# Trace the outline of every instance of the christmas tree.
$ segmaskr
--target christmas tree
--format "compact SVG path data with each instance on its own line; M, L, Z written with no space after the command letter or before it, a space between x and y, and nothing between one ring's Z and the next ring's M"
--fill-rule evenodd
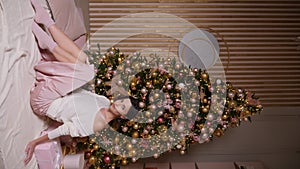
M234 88L229 82L225 82L221 79L211 79L207 71L194 68L192 69L179 62L174 58L164 58L156 56L146 57L136 54L130 57L120 52L119 49L112 47L103 54L100 53L100 49L96 52L87 52L91 63L95 64L96 74L94 84L90 85L90 90L100 95L104 95L112 101L116 97L123 94L120 89L139 100L139 114L133 119L116 119L110 122L111 127L103 130L100 134L80 139L77 145L79 151L85 151L85 157L90 168L114 168L120 165L125 165L131 162L135 162L140 158L152 156L156 158L164 153L175 150L179 150L180 154L185 154L191 144L209 142L214 136L221 137L227 128L239 126L242 121L251 121L251 116L262 111L262 107L258 99L254 94L247 90Z

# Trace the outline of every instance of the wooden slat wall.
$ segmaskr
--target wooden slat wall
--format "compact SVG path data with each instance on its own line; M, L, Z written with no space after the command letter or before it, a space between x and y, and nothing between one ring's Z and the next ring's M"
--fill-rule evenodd
M233 82L234 86L249 89L256 92L256 95L260 96L264 107L275 106L300 106L300 0L233 0L229 1L213 0L142 0L90 0L89 5L90 31L92 35L90 41L93 49L96 43L100 43L105 49L105 44L133 31L147 32L148 28L142 25L150 22L162 24L160 18L149 20L142 22L143 18L139 20L128 19L118 24L112 24L109 29L106 29L93 35L96 31L108 23L118 18L131 14L143 12L162 12L172 14L187 20L195 25L212 33L217 37L220 45L220 57L226 69L226 76L227 80ZM145 48L159 48L164 51L177 53L178 41L166 36L149 34L144 34L131 37L119 43L116 47L120 48L124 53L128 53ZM165 28L162 25L161 30L175 33L181 30L179 27Z

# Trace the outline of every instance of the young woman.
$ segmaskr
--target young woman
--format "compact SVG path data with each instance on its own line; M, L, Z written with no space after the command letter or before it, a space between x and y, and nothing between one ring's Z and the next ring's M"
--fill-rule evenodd
M65 135L69 135L72 137L84 137L98 132L105 128L110 120L120 117L124 117L131 119L136 115L138 107L138 101L130 96L127 96L116 99L111 106L110 101L105 97L87 91L80 88L94 78L94 67L85 63L87 57L85 53L81 52L74 42L65 35L61 30L57 28L54 22L47 13L35 0L31 0L32 4L35 9L36 14L32 26L32 30L38 42L39 47L44 50L48 50L52 53L54 58L44 58L35 66L36 74L36 82L34 87L31 92L31 105L34 112L40 116L46 116L62 124L47 134L29 142L25 148L26 156L23 163L27 164L31 159L36 145L46 141L52 139ZM45 26L51 34L53 39L38 25L40 24Z

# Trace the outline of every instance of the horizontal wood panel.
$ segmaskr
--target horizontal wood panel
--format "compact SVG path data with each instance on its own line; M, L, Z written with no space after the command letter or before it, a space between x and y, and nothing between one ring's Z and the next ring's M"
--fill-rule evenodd
M131 36L119 42L116 46L124 53L128 54L145 49L158 48L163 57L177 55L179 42L176 38L181 38L182 34L186 33L184 22L172 17L168 18L166 17L162 18L159 14L150 16L146 15L128 17L115 22L116 19L127 15L145 12L158 12L171 14L181 18L193 24L197 27L205 30L213 34L219 42L220 48L220 57L226 72L226 76L227 80L232 82L234 86L252 90L261 98L264 106L300 106L300 1L264 0L237 0L228 2L219 0L144 0L137 1L109 0L90 0L90 27L91 37L90 39L91 49L96 49L96 44L100 43L101 49L109 47L122 37ZM222 70L222 67L217 66L216 71ZM138 32L140 35L132 35Z

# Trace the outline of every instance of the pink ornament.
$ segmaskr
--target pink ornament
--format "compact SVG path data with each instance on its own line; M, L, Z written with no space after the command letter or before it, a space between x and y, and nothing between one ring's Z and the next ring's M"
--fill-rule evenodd
M107 73L105 77L109 79L110 79L111 75L110 73Z
M168 90L171 90L172 89L172 85L170 84L168 84L167 87Z
M168 99L170 98L170 96L167 92L167 94L165 94L165 98Z
M233 123L237 123L238 122L237 118L231 118L231 122Z
M130 61L128 59L126 62L127 67L128 66L130 66Z
M181 107L181 103L180 102L176 102L175 106L176 108L180 108Z
M144 108L145 104L144 102L139 102L139 106L140 108Z
M197 80L193 83L197 86L200 86L200 81Z
M104 162L107 164L111 162L109 161L111 161L109 156L105 156L104 158Z
M146 94L147 93L147 89L146 88L142 88L141 91L141 93Z
M149 131L145 129L143 132L144 134L148 134L149 132Z
M234 93L233 92L229 92L228 95L229 98L233 98L234 97Z
M158 117L159 116L163 115L163 111L159 111L158 113Z
M158 122L161 123L163 123L164 119L163 121L163 118L158 118Z

